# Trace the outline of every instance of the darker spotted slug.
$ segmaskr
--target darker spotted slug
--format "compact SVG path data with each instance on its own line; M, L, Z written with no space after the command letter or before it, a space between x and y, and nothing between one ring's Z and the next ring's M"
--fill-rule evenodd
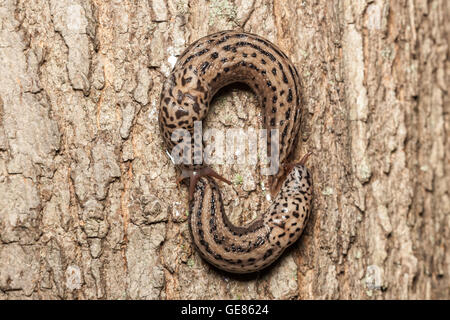
M275 143L275 147L279 148L280 170L271 180L271 190L273 194L278 192L268 211L248 225L240 227L232 224L225 213L221 193L213 177L230 183L204 164L180 165L181 174L177 182L190 177L190 226L195 245L203 257L218 268L235 273L247 273L260 270L275 261L285 249L299 238L305 226L310 210L312 183L310 174L304 164L309 154L296 164L288 161L298 133L300 124L300 86L297 70L284 53L270 42L256 35L232 31L223 31L200 39L191 44L179 58L172 72L164 84L162 89L159 114L160 130L169 152L182 140L171 141L172 133L177 129L185 129L193 134L195 121L203 121L207 114L211 100L219 89L230 83L241 82L248 84L258 96L264 112L264 124L269 133L271 129L279 129L279 141Z

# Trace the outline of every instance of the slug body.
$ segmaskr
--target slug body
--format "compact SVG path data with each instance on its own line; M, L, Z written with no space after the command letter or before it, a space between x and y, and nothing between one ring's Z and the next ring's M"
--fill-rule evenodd
M296 140L300 125L300 86L297 70L284 53L270 42L256 35L232 31L223 31L200 39L191 44L179 58L171 74L163 85L160 104L159 117L160 130L169 152L177 145L181 147L184 164L180 165L182 172L180 180L190 177L190 225L194 242L204 258L215 266L226 271L236 273L247 273L257 271L271 264L286 248L297 240L302 233L309 214L311 197L311 175L304 166L304 160L296 164L288 160ZM193 163L195 146L190 144L182 146L181 139L172 139L172 134L178 129L184 129L193 136L195 121L203 121L206 117L211 100L217 91L226 85L235 82L245 82L256 94L263 109L264 125L268 132L268 150L270 154L270 129L279 129L279 141L272 141L272 145L279 150L280 171L270 180L272 193L279 191L268 211L259 218L242 227L234 226L229 220L224 212L221 195L218 186L211 176L228 182L202 163Z
M308 217L311 197L311 177L307 169L302 164L293 168L287 177L274 201L264 215L243 227L237 227L230 222L225 213L220 192L214 180L209 177L200 179L196 186L194 199L191 203L190 223L193 237L196 244L203 257L218 268L235 273L247 273L257 271L266 267L276 260L288 246L292 244L300 237Z

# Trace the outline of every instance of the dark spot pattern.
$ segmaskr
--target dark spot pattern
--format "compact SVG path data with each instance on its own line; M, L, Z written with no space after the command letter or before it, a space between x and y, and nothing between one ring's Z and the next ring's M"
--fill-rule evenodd
M215 92L225 85L234 81L244 82L250 85L261 98L264 122L267 127L280 129L280 140L276 142L280 147L280 160L283 164L292 150L294 139L299 129L300 89L297 70L282 51L268 41L252 34L230 31L223 31L198 40L189 46L180 57L171 74L164 84L160 99L159 126L168 150L174 147L176 143L169 138L176 128L186 128L192 135L194 126L193 122L197 120L203 121L208 113L209 104ZM245 226L235 226L226 215L220 190L215 180L209 177L201 177L195 186L193 196L189 206L189 226L197 249L206 260L220 268L230 272L241 273L257 271L269 265L279 257L286 247L295 242L303 230L309 214L311 197L311 175L304 167L295 167L286 177L277 196L267 212ZM201 156L200 151L183 143L183 138L176 138L183 151L183 160L189 155ZM182 165L183 170L190 172L203 168L203 164L195 165ZM272 136L269 130L268 139Z

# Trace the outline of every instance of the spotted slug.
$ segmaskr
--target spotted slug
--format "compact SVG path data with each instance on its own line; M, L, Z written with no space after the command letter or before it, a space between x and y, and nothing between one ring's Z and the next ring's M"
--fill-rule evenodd
M297 138L301 119L301 96L298 72L287 56L271 42L253 34L234 31L222 31L202 38L192 43L181 55L163 86L160 99L159 118L160 131L168 151L181 144L183 164L178 165L181 170L177 183L188 177L190 181L189 192L190 228L195 245L202 256L209 262L220 269L234 273L249 273L263 269L276 260L288 246L292 245L301 235L308 218L312 196L312 184L311 175L305 165L308 154L299 162L292 161L291 154ZM214 178L231 183L203 163L193 163L195 147L200 147L192 142L184 146L182 136L174 140L172 134L178 129L184 129L190 135L194 135L194 121L202 121L206 118L212 97L223 87L234 82L246 83L256 93L263 110L263 123L268 132L268 153L272 147L279 148L279 161L281 165L276 175L270 177L271 193L276 195L268 210L258 218L244 226L237 226L230 222L225 212L221 193ZM277 129L279 133L279 141L269 143L271 129Z

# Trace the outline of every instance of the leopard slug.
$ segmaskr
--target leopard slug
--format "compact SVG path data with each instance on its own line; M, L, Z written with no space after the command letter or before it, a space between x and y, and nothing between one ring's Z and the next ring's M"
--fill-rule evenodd
M268 149L270 153L270 129L280 130L279 139L273 146L279 149L280 170L270 181L272 194L277 194L268 210L258 218L244 226L236 226L232 224L225 213L220 190L212 176L228 183L230 182L202 163L193 163L192 158L195 149L193 145L181 146L183 162L180 166L181 172L178 182L186 178L190 179L189 195L190 205L190 228L195 245L202 256L210 263L223 270L234 273L246 273L258 271L268 266L278 258L284 250L299 238L305 226L309 214L312 195L312 182L310 173L304 165L309 154L297 163L291 161L290 157L297 138L301 120L300 87L298 72L287 56L278 48L268 41L254 34L234 31L222 31L202 38L192 43L181 55L163 86L160 99L159 118L160 130L168 151L181 143L183 139L172 139L172 134L178 129L185 129L191 136L194 132L194 122L205 120L212 99L216 92L226 85L237 82L246 83L257 95L263 110L263 123L268 132Z

